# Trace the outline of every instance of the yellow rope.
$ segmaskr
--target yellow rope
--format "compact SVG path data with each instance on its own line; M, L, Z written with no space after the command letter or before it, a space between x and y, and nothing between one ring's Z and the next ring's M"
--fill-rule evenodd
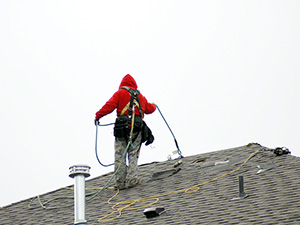
M115 203L111 203L111 199L112 201L119 193L119 189L116 194L107 201L107 203L113 205L112 207L113 211L105 216L104 216L98 220L99 223L112 221L118 218L122 215L122 211L134 210L148 207L158 202L159 201L158 197L161 197L173 194L182 193L180 192L188 193L192 193L196 192L201 189L198 187L219 179L235 172L242 168L252 157L262 150L263 150L263 148L254 152L248 157L246 161L237 168L227 173L221 175L217 177L199 184L193 186L189 188L184 189L170 192L142 198L134 200L126 200L121 202ZM133 205L139 202L143 202L145 201L152 201L152 202L145 205L136 207L134 208L129 208ZM114 217L115 218L105 219L108 217L118 212L118 216ZM126 204L125 206L120 208L115 208L120 205L123 205Z
M103 187L100 187L96 188L85 188L85 190L95 190L110 189L116 189L113 187L109 187L105 188ZM74 188L68 187L62 187L59 189L63 189L74 190Z

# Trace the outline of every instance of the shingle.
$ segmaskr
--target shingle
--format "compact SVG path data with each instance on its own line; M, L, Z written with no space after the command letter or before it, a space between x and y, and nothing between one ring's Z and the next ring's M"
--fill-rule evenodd
M237 168L255 151L263 148L259 145L244 146L182 158L182 164L175 168L181 168L177 173L172 174L176 160L156 162L138 166L142 184L134 188L122 190L111 202L119 202L131 199L138 199L150 196L163 194L185 189L228 173L230 174L198 187L200 189L192 193L174 193L159 197L159 202L154 206L164 206L167 212L153 219L146 219L143 213L143 207L151 201L137 203L134 207L142 207L134 210L123 211L121 217L117 219L103 224L230 224L277 224L279 220L281 224L300 224L300 217L297 212L300 207L300 194L298 190L300 183L298 172L300 168L300 161L298 157L287 155L277 156L271 151L260 152L253 157L239 170L233 173L231 171ZM36 198L30 205L35 209L27 209L32 199L29 199L1 208L0 213L0 224L72 224L74 215L73 207L59 208L59 207L73 204L72 198L61 198L65 196L73 197L73 191L68 189L60 189L40 196L42 203L57 198L59 199L50 202L45 206L58 208L50 210L41 208ZM107 200L115 194L115 190L107 189L100 193L96 190L87 190L88 199L94 197L86 202L86 217L89 224L98 224L100 218L112 212L111 205L107 204ZM86 188L95 188L102 187L111 177L112 172L86 181ZM231 199L238 196L238 176L244 176L244 191L250 196L245 199L235 201ZM257 174L258 169L257 165L270 166L268 170ZM216 165L215 163L221 161L225 162L229 162ZM198 159L202 159L196 163L192 163ZM116 217L115 213L111 218Z

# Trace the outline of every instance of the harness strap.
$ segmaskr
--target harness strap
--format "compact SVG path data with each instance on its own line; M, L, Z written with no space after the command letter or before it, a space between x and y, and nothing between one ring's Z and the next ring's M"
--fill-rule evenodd
M121 89L125 89L130 93L131 97L130 101L127 104L122 110L120 115L124 115L127 109L128 111L128 115L131 116L132 114L133 109L133 105L136 105L138 108L139 112L142 118L143 116L143 112L140 105L140 101L138 96L140 92L138 90L134 90L126 86L123 86L119 88Z
M127 109L128 111L129 123L131 126L130 132L129 134L129 138L131 141L133 143L137 137L133 138L133 129L135 125L134 122L135 122L135 118L134 105L138 107L139 112L142 118L143 114L143 112L141 109L139 98L138 96L140 92L138 90L134 90L126 86L123 86L119 88L121 89L125 89L129 92L131 96L130 100L127 104L122 110L120 116L124 115ZM127 137L125 137L125 138L128 143Z
M126 106L125 106L121 112L120 116L121 114L121 116L125 114L123 113L127 112L125 111L129 109L130 102L128 102ZM135 98L134 101L133 99L135 106L136 104L138 108L140 108L139 104L136 100Z

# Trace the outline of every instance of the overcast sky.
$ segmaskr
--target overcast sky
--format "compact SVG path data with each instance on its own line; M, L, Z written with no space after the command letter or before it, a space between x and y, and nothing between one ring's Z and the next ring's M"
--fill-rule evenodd
M0 101L1 107L0 204L2 206L39 195L75 183L69 176L69 167L79 163L91 166L91 178L113 171L113 167L105 168L99 165L95 156L95 136L94 115L117 90L123 76L129 73L135 78L139 89L149 101L157 104L174 132L183 155L187 156L241 146L255 141L269 148L288 147L293 155L300 156L299 130L300 64L300 1L296 0L257 0L217 1L213 0L115 1L56 1L15 1L0 1L0 72L1 76ZM154 133L155 141L152 145L142 148L139 164L167 160L176 148L173 138L158 111L153 114L146 116L145 120ZM103 163L108 164L114 161L114 140L111 127L99 127L98 153ZM114 113L102 119L101 123L115 122Z

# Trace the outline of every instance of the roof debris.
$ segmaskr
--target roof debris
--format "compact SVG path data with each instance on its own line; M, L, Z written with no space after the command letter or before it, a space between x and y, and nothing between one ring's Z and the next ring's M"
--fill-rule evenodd
M145 218L152 218L154 217L159 216L167 211L165 209L164 207L152 207L150 208L146 208L143 213L145 213L143 214L147 217Z
M177 168L175 169L167 170L154 173L152 176L151 180L155 180L164 179L168 177L172 176L177 173L181 170L181 168Z
M217 166L215 165L220 165L225 164L229 162L229 160L225 160L227 161L220 161L214 162L216 163L213 165Z
M280 156L286 154L291 154L291 153L288 148L284 147L278 147L274 149L273 152L278 156Z
M208 159L206 158L200 158L196 160L191 163L193 164L206 161Z
M257 174L259 174L268 170L270 170L278 166L272 162L266 162L268 163L263 163L259 165L257 165L257 167L259 170L258 169Z

